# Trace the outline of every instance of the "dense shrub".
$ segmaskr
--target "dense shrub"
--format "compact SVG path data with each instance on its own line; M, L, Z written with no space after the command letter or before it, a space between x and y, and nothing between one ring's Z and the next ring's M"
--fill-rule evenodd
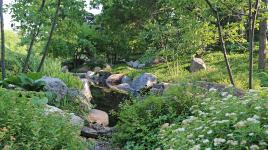
M180 122L172 124L168 127L164 128L161 132L159 140L163 143L165 149L195 150L202 149L210 150L211 149L249 149L253 150L262 149L267 149L268 145L268 98L266 94L261 98L256 92L251 92L241 100L230 95L225 98L220 98L212 94L211 96L203 100L202 103L192 106L190 110L192 115L180 123Z
M158 142L158 136L161 126L166 123L170 123L175 121L179 121L188 116L189 108L193 105L199 102L199 95L204 92L200 89L188 86L182 86L178 87L173 87L168 90L163 96L151 96L147 97L143 100L137 100L133 102L133 104L129 102L123 105L119 114L119 121L116 127L117 131L112 138L114 143L122 146L126 149L134 149L138 150L149 149L154 149L162 145ZM196 94L192 94L193 90Z
M35 106L32 99L40 94L33 92L26 92L28 93L21 92L9 91L0 89L0 149L22 149L26 150L31 149L75 149L83 149L84 145L81 141L79 134L79 130L75 127L70 124L67 119L61 116L55 115L44 116L43 106L36 105Z

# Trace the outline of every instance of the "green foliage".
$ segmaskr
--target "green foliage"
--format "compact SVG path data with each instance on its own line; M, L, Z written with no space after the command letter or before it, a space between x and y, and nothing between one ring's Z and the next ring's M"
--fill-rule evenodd
M88 21L87 18L90 15L85 11L86 3L84 0L74 0L72 1L62 1L58 19L57 24L57 28L54 33L52 39L49 51L53 56L60 57L74 57L76 53L82 46L80 39L87 40L87 39L79 35L85 31L83 25ZM51 24L51 20L53 20L53 15L50 15L55 13L56 9L57 2L53 0L46 0L44 4L43 9L41 9L42 0L38 1L19 0L10 4L9 9L12 13L12 19L17 22L13 28L19 29L23 36L22 38L23 44L27 45L30 43L33 31L38 32L35 39L37 42L37 44L43 44L47 39ZM41 53L42 48L37 49L35 45L34 50L35 53ZM87 41L87 45L88 47L90 41Z
M45 85L46 85L44 81L42 81L34 80L30 78L23 74L19 75L18 77L20 81L21 82L16 84L23 88L30 91L39 91L43 89Z
M47 60L44 65L43 70L41 72L44 76L48 76L61 79L66 85L70 88L82 89L83 87L82 81L77 77L74 76L70 73L65 73L61 72L61 63L60 59L47 58Z
M0 85L4 86L5 88L6 86L7 88L8 84L12 84L20 87L28 91L39 91L43 90L44 86L45 86L45 82L32 79L32 78L24 74L21 74L17 76L12 76L8 78L3 81L1 81ZM34 74L33 73L29 74L34 77Z
M199 97L202 90L194 87L186 86L181 85L180 87L174 87L170 88L163 96L149 96L142 100L136 100L133 102L128 102L123 105L119 114L119 121L116 127L117 132L113 136L113 141L114 143L122 146L126 149L134 149L138 150L147 149L155 149L162 145L158 142L158 136L161 126L165 123L170 123L176 120L178 121L183 119L189 112L189 108L193 105L199 103Z
M79 129L73 126L68 122L68 118L54 114L55 115L44 116L44 110L43 105L35 105L30 101L35 101L33 96L29 96L29 92L25 93L25 92L8 91L6 90L0 89L0 149L23 149L27 150L34 149L81 149L85 148L79 135Z
M44 97L42 98L36 97L32 97L31 102L33 105L44 105L48 103L48 98Z
M267 95L264 97L260 97L256 92L252 92L241 100L235 97L229 96L226 98L221 98L212 94L207 98L202 100L202 103L192 106L190 110L192 115L180 123L175 123L162 130L158 140L164 145L163 149L180 149L184 150L193 149L204 149L208 148L213 149L265 149L267 146L267 122L268 124L267 115L268 117L267 108Z

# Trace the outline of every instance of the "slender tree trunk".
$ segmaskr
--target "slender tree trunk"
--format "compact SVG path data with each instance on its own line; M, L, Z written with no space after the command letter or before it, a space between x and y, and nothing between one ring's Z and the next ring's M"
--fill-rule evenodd
M43 55L38 68L37 71L38 72L40 72L42 68L46 57L48 53L48 51L51 41L53 33L56 27L57 20L60 7L61 0L58 0L57 6L54 18L52 23L51 30L49 34L48 40L45 46L43 53Z
M259 0L256 0L256 4L255 5L253 13L252 10L252 1L250 0L248 1L249 5L249 16L248 14L249 20L249 89L252 89L253 87L253 59L254 43L254 35L255 23L258 11L259 5Z
M213 7L213 6L209 0L205 0L206 2L212 10L213 11L215 15L217 20L217 24L218 32L221 44L221 46L224 57L225 62L229 77L229 79L232 85L235 86L235 82L234 81L233 76L230 65L227 55L227 52L224 39L223 37L223 33L220 19L219 13L217 9Z
M32 38L31 36L31 41L27 52L27 56L25 60L24 65L22 72L26 72L28 67L28 65L32 52L33 47L35 40L38 35L40 31L41 22L41 20L32 32L31 34ZM41 13L42 12L45 5L45 0L42 0L42 2L41 6L39 10L40 15Z
M2 75L2 79L3 81L6 77L6 73L5 60L5 43L4 28L4 24L3 9L3 0L0 0L0 14L1 30L1 61Z
M266 51L267 37L266 32L267 34L267 17L265 16L261 18L261 22L259 24L259 28L260 32L259 37L259 59L258 66L259 70L265 70L266 66ZM266 5L262 13L265 14L267 12L268 6L268 0L262 0L265 4Z

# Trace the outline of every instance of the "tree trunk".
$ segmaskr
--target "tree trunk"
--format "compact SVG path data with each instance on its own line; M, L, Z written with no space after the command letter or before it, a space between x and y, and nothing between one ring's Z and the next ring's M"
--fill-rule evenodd
M3 9L3 0L0 0L0 19L1 25L0 23L1 27L1 61L2 75L2 79L3 81L6 77L6 73L5 60L5 43L4 28L4 24Z
M48 40L46 44L44 49L43 54L41 61L37 70L37 72L40 72L42 68L46 57L48 53L48 51L51 41L53 33L56 27L57 20L60 7L61 0L58 0L57 6L54 18L52 23L51 30L49 34Z
M259 70L265 70L266 66L266 49L267 37L266 32L267 34L267 18L265 15L261 20L259 24L260 31L259 38L259 59L258 66ZM268 6L268 1L266 0L262 0L265 4L266 5L264 11L261 13L265 14L267 12Z
M250 0L248 1L249 5L249 16L248 14L249 20L249 89L252 89L253 87L253 59L254 43L254 35L255 23L258 11L259 5L259 0L256 0L256 3L254 8L254 12L252 14L252 1Z
M28 68L28 64L32 53L32 49L36 38L38 35L40 31L40 27L42 23L41 24L41 20L39 23L32 32L31 35L32 35L30 44L27 52L27 56L25 60L24 65L22 72L26 72L27 68ZM42 3L40 8L39 10L40 15L41 13L42 12L45 5L45 0L42 0Z
M213 7L213 6L209 0L205 0L206 2L212 10L213 11L215 15L217 20L217 24L218 32L221 44L221 46L224 57L225 62L229 77L229 79L232 85L235 86L235 84L232 73L231 69L227 55L227 52L224 39L223 36L222 26L221 25L219 13L217 9Z

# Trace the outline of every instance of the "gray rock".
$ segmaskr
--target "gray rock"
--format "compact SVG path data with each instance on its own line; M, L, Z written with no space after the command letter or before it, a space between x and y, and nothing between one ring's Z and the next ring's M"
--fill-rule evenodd
M71 124L76 126L83 127L84 125L84 121L81 117L77 116L73 113L67 113L60 109L54 106L46 105L44 108L44 115L46 116L52 114L57 114L61 115L65 117L70 117L70 122Z
M122 84L127 83L127 84L131 84L132 80L132 79L127 76L124 76L121 81Z
M134 93L135 92L135 88L134 90L128 83L124 83L114 86L119 90L125 91L129 93Z
M88 71L86 75L86 77L91 83L98 84L99 82L99 75L96 73L92 71Z
M94 150L113 150L115 149L112 149L111 144L111 143L103 141L99 142L98 141L95 145Z
M195 72L199 71L203 69L206 70L206 65L202 59L200 58L193 58L190 68L190 72Z
M145 64L140 64L136 67L139 69L141 69L145 67Z
M65 83L61 80L57 78L45 77L42 78L37 81L44 81L46 84L44 88L45 91L48 91L53 93L57 96L56 100L59 101L64 98L67 94L68 90L68 88Z
M64 113L63 110L60 109L54 106L46 105L44 109L44 113L46 116L53 113L63 114Z
M63 66L61 69L62 72L64 73L69 72L68 66Z
M138 67L140 63L137 59L136 61L132 63L132 67L134 68L138 68Z
M97 83L102 86L107 86L106 81L108 77L112 75L112 73L105 71L100 71L98 74L98 78Z
M86 74L86 78L90 79L94 78L95 72L92 71L88 71Z
M107 137L111 136L112 132L113 132L113 128L107 127L101 127L95 128L91 126L92 127L85 127L87 126L83 127L81 131L81 135L84 137L97 139L98 138L103 137Z
M157 77L149 73L145 73L143 74L134 80L131 86L131 87L137 91L141 91L143 89L149 89L153 87L153 84L154 86L157 82Z
M85 126L84 125L84 121L81 117L77 116L73 113L70 113L70 121L73 125L81 127Z
M133 67L133 63L135 62L131 61L126 63L128 64L127 65L131 67Z
M17 88L17 86L13 84L8 84L7 87L7 89L13 89Z
M163 94L164 91L166 87L165 88L165 83L159 83L161 84L157 84L153 85L153 86L150 91L152 92L150 93L157 94L161 94L159 95Z

